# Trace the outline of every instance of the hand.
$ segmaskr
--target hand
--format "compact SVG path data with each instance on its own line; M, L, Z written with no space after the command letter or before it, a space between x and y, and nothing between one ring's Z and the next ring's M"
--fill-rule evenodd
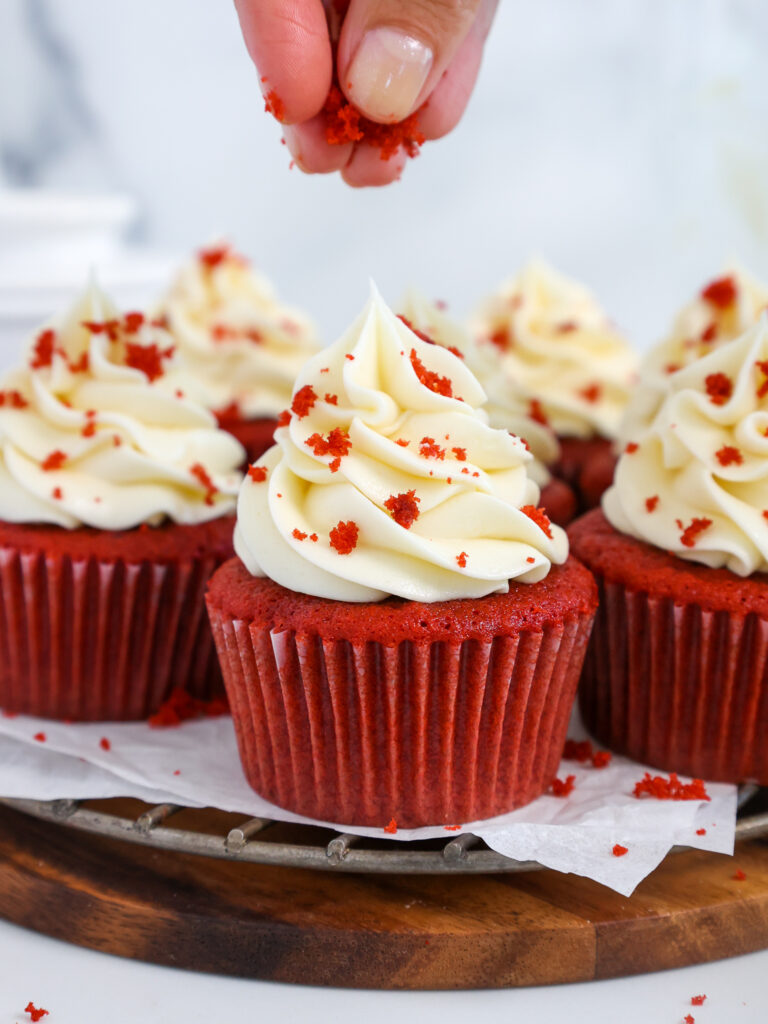
M429 101L419 116L419 127L427 139L437 139L449 133L460 120L471 95L498 0L351 0L341 23L337 54L338 80L345 95L367 118L386 124L400 121ZM321 111L331 86L333 75L332 25L345 1L328 0L329 15L322 0L235 0L246 45L259 71L266 96L276 97L285 140L297 166L309 174L339 171L346 183L354 187L388 184L401 176L406 157L402 150L384 161L379 151L364 142L328 145Z

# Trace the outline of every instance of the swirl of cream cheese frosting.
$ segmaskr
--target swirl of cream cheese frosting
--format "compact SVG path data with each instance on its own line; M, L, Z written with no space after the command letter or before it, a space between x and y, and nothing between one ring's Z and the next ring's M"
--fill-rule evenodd
M279 303L269 282L255 271L244 258L223 245L202 250L195 259L181 269L159 307L180 353L167 385L183 390L188 396L221 416L249 419L276 416L289 404L295 377L305 361L319 349L313 324L301 313Z
M276 431L276 443L248 472L239 496L234 548L254 576L268 576L285 587L320 597L355 602L378 601L390 595L427 602L508 592L509 580L531 584L546 576L552 563L563 563L569 554L566 535L535 507L540 490L526 473L532 458L521 440L489 426L481 408L485 392L460 358L439 346L423 341L389 310L374 288L365 310L340 340L311 360L298 375L288 422Z
M718 347L738 338L748 330L768 306L768 287L742 269L734 267L702 288L694 299L678 312L668 335L645 356L640 367L638 384L633 390L619 432L619 440L622 445L637 438L651 423L667 393L670 377L679 370Z
M487 400L484 408L492 427L505 430L525 440L534 458L527 468L532 479L542 488L553 478L547 467L557 462L560 454L560 447L556 435L544 420L543 412L535 402L530 405L528 414L522 409L505 384L498 350L493 346L479 344L465 327L453 319L436 303L431 302L412 288L401 304L402 315L408 324L424 334L431 340L461 356L486 392Z
M713 567L724 567L741 576L768 571L768 314L764 314L742 337L726 344L671 375L667 394L651 425L626 450L618 462L614 483L602 498L605 515L616 529L684 558Z
M171 336L137 312L121 316L107 297L92 283L65 314L51 321L30 342L24 363L0 378L0 520L52 524L67 528L87 526L110 530L130 529L145 523L155 525L167 518L182 524L200 523L233 511L242 476L237 470L245 455L235 438L217 428L213 414L188 399L165 392L158 386L175 357Z
M482 305L470 323L479 344L495 348L498 354L497 371L498 388L506 407L512 406L549 424L558 436L587 438L595 436L614 438L629 397L637 362L632 348L611 323L590 292L539 261L533 261Z

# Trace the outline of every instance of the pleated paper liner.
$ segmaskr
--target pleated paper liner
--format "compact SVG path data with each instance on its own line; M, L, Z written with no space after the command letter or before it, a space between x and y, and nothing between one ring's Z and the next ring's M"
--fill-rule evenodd
M273 629L263 622L238 619L209 597L209 612L235 724L242 762L249 782L260 795L282 807L313 818L363 825L386 825L393 817L399 827L461 823L497 815L532 801L546 790L559 765L592 617L590 583L584 611L567 611L557 622L488 640L384 642L358 639L327 639L315 632Z
M665 770L716 781L768 783L768 621L754 613L740 615L634 591L619 583L605 582L598 576L600 604L578 694L585 725L596 738L613 750Z
M0 706L7 712L70 720L140 720L155 712L177 687L205 700L222 694L223 686L204 605L205 586L211 574L227 555L227 551L206 553L193 550L187 558L177 557L164 562L109 560L48 550L22 551L0 546Z

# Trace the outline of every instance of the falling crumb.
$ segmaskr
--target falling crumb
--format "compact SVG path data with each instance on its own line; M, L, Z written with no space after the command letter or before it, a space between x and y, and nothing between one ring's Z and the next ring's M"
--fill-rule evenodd
M686 1024L695 1024L695 1018L690 1014L686 1014L683 1019L685 1023Z
M707 997L704 993L700 995L692 996L691 999L691 1006L699 1006L703 1005Z
M398 830L396 821L393 816L388 824L384 827L384 831L389 834L396 834Z
M43 1008L36 1008L31 1000L30 1000L24 1010L24 1012L28 1014L32 1022L39 1022L43 1017L48 1015L49 1011Z
M612 849L613 856L618 857L622 857L628 853L628 848L624 846L619 844L615 844Z

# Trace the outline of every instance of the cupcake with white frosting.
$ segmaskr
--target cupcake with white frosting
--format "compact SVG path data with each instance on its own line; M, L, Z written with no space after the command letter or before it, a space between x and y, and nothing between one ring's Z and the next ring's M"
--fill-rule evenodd
M214 413L222 427L235 435L245 448L252 461L271 445L278 418L289 404L296 375L306 360L319 349L314 326L304 314L281 303L272 286L245 258L226 245L217 245L201 250L179 273L160 304L158 315L164 320L178 350L177 363L166 382Z
M550 425L559 439L562 454L555 472L572 485L578 486L581 472L598 453L611 449L633 385L637 361L629 342L617 331L590 291L560 274L541 261L533 261L482 304L472 322L473 333L488 352L495 355L497 367L490 398Z
M742 336L670 375L666 397L651 423L619 458L614 485L603 497L603 510L590 513L570 528L573 551L595 574L601 589L601 605L584 673L581 702L587 724L601 741L633 758L659 767L711 779L768 783L768 754L763 740L768 724L765 678L768 662L768 314Z
M139 313L121 314L93 284L64 315L47 324L31 341L22 364L0 379L0 635L0 707L8 711L71 719L122 719L147 717L178 687L187 687L197 696L211 696L221 685L202 604L206 577L229 556L242 447L200 405L164 390L161 383L177 357L169 334Z
M240 493L235 546L239 557L221 568L210 583L208 606L248 779L258 792L280 806L323 820L401 826L462 822L498 814L533 799L547 788L558 763L594 607L593 585L588 573L569 556L565 535L538 506L539 489L526 470L534 459L519 439L489 426L481 407L486 394L461 357L423 340L389 310L375 291L362 314L340 340L306 364L295 385L290 421L276 432L276 444L249 471Z

